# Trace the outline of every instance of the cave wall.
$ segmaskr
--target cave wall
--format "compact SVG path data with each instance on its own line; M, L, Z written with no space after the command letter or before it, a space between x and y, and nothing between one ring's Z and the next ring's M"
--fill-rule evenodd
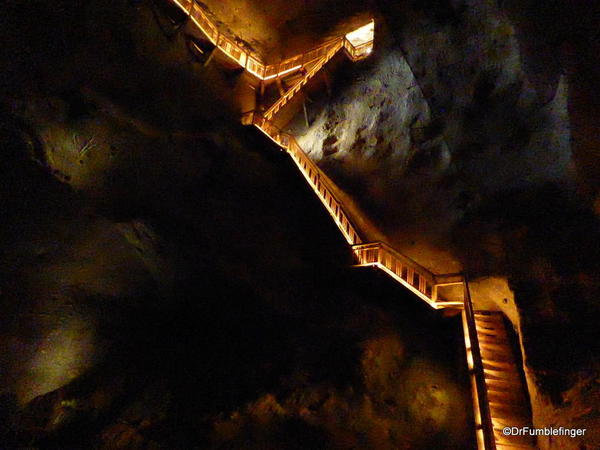
M594 407L589 406L597 391L597 341L592 330L598 313L598 254L591 242L598 238L599 225L593 211L596 159L589 151L597 145L595 100L598 94L592 74L598 69L589 56L598 43L591 30L599 19L593 7L588 13L563 1L542 6L533 2L502 2L436 1L428 2L379 2L382 19L373 60L365 63L352 75L338 73L336 81L342 85L331 98L313 109L310 127L295 126L312 157L372 215L398 249L406 240L427 239L434 245L449 248L473 278L474 297L481 307L503 310L520 336L536 426L579 426L589 429L585 440L539 440L543 448L593 447L597 441ZM419 237L396 231L417 228ZM397 99L390 105L379 101ZM409 91L416 84L418 94ZM421 119L411 124L410 117Z
M569 182L571 173L570 131L566 97L567 91L566 79L558 79L543 99L523 71L514 26L492 2L454 5L433 2L431 7L411 7L403 3L393 6L382 4L383 24L379 26L375 56L349 76L340 75L338 81L342 86L325 106L316 106L309 129L296 128L307 151L345 188L355 195L394 242L394 230L416 228L419 232L447 238L469 212L480 207L498 193L555 182ZM474 258L462 258L465 265L471 260L471 271L499 269Z

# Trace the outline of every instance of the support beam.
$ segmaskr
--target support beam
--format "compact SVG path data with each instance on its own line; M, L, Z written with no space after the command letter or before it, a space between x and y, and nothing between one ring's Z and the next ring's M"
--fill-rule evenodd
M303 109L305 122L306 128L309 128L310 125L309 122L307 110L306 104L306 100L304 98L303 103Z
M282 96L285 94L285 90L283 86L282 81L280 77L279 76L276 80L276 84L279 92L279 95Z
M209 65L213 58L218 47L214 46L216 47L213 47L207 59L204 61L203 66L203 67L207 67Z

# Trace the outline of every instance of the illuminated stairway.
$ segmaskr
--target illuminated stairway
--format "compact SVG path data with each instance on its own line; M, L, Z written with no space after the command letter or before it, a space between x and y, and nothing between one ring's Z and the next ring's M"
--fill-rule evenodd
M293 96L299 92L308 82L313 77L317 74L326 63L330 61L341 48L343 48L343 39L337 39L335 41L320 48L324 49L324 54L316 60L310 63L310 65L303 65L306 69L306 73L293 84L276 102L263 113L263 116L268 120L272 120L276 113L291 100Z
M304 68L312 63L325 57L328 61L332 56L327 57L334 47L336 49L334 53L343 48L351 59L355 61L365 58L370 54L373 44L372 39L366 41L360 40L365 32L372 34L374 25L372 21L344 36L325 43L313 49L282 61L276 64L265 64L259 55L239 45L234 37L228 36L220 32L216 24L211 21L207 14L196 0L170 0L185 13L212 44L250 73L262 81L269 81Z
M353 223L342 201L337 198L333 183L311 159L305 153L292 135L283 132L272 123L256 112L250 112L243 115L242 124L255 126L289 154L304 177L334 221L350 246L357 261L357 266L372 266L380 269L389 275L435 309L446 308L462 308L463 304L462 288L458 298L449 288L463 285L464 280L461 274L452 274L436 275L414 261L396 251L386 244L381 242L364 243L361 233Z
M533 439L529 436L505 436L502 431L504 427L532 427L530 416L529 404L517 366L502 314L498 312L482 311L474 311L474 318L482 365L496 449L535 449Z
M478 450L534 449L531 438L503 436L502 430L505 426L514 427L531 426L530 413L525 392L507 335L501 312L473 311L467 283L462 274L435 274L382 242L364 242L359 229L353 224L344 204L335 194L338 190L333 183L303 151L294 137L278 128L272 121L275 116L340 49L344 49L350 59L356 61L368 57L373 47L373 21L344 36L325 43L319 47L276 64L266 65L258 55L241 47L234 38L223 35L195 0L171 0L188 15L194 23L216 47L264 84L270 80L279 81L282 88L281 97L262 114L254 110L242 115L242 124L255 126L288 153L338 227L351 248L358 266L370 266L380 269L435 309L446 308L462 309L466 354L472 386Z

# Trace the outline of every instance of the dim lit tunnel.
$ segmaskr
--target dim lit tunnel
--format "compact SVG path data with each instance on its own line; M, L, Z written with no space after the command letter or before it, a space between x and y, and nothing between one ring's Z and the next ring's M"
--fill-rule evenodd
M350 247L288 155L256 128L240 125L241 115L278 99L304 72L263 84L210 42L186 12L169 0L24 2L9 0L0 19L1 50L0 116L0 448L79 449L314 449L465 449L479 446L460 310L434 310L382 271L356 265ZM586 429L584 436L538 436L529 448L592 449L600 447L598 337L600 170L597 154L599 132L598 7L560 0L550 2L465 0L248 2L207 0L200 5L214 24L246 50L262 55L272 65L347 33L374 17L376 40L370 56L357 62L338 51L280 111L273 122L292 135L362 217L362 228L436 273L468 272L475 306L500 313L524 384L531 426Z

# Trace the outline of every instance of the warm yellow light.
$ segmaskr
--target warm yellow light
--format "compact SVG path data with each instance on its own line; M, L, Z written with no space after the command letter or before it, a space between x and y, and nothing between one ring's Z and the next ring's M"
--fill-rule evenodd
M374 20L371 20L370 22L363 26L349 33L345 36L348 41L355 47L365 44L374 40ZM366 51L370 53L370 50Z
M291 68L280 72L276 74L271 75L267 77L260 77L265 81L273 78L282 76L286 74L302 68L302 67L301 63L300 65L297 65Z

